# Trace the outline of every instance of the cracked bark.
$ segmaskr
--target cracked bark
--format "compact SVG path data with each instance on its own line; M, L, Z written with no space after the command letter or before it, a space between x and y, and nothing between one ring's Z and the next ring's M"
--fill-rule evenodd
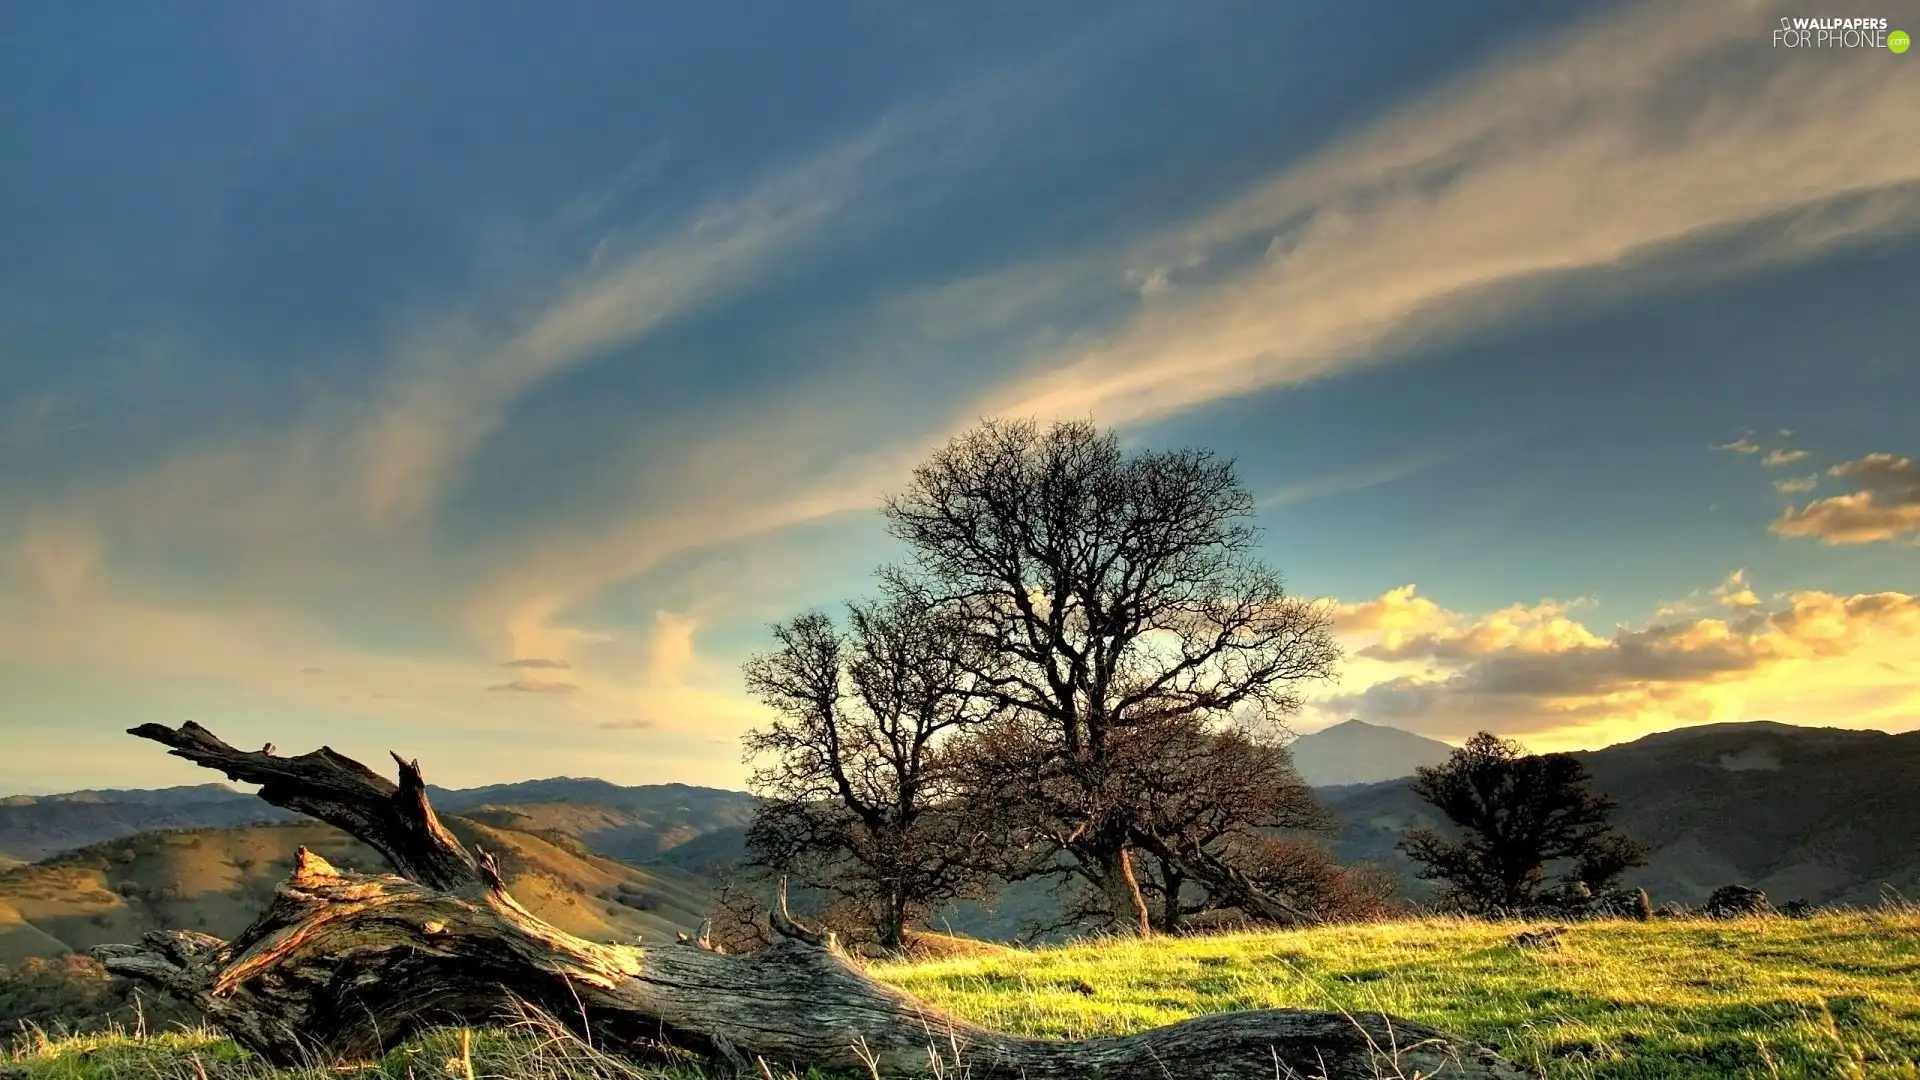
M231 943L186 930L149 934L143 944L102 946L94 952L111 971L160 986L194 1003L237 1040L276 1065L367 1060L434 1025L484 1025L532 1005L603 1048L644 1062L689 1053L736 1073L807 1067L866 1074L869 1056L886 1078L925 1075L934 1059L978 1079L1203 1080L1287 1075L1352 1080L1388 1075L1506 1080L1535 1076L1484 1048L1391 1016L1273 1009L1208 1015L1134 1035L1067 1041L1019 1037L971 1025L868 977L827 934L804 927L777 907L772 922L785 939L769 949L736 957L687 943L648 949L590 943L545 924L512 900L486 852L468 852L436 819L416 764L399 759L399 784L327 748L293 758L234 749L198 725L143 725L130 733L167 745L173 754L260 787L260 798L335 825L384 853L398 875L345 874L304 850L267 912Z

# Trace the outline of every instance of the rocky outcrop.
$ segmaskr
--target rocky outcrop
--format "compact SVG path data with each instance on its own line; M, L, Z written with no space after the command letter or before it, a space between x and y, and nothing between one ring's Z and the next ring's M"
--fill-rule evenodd
M1604 892L1594 899L1591 905L1592 912L1596 917L1630 919L1640 921L1649 921L1655 916L1650 897L1645 889L1621 890Z
M1729 885L1715 890L1700 912L1708 918L1727 919L1776 914L1764 891L1740 885Z

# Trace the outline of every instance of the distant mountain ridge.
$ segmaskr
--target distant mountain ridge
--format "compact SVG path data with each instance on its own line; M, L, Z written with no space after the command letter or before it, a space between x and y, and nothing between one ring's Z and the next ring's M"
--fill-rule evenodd
M1673 730L1602 749L1575 753L1594 777L1594 787L1620 803L1613 820L1649 850L1649 864L1628 873L1626 883L1647 888L1658 901L1699 902L1718 886L1737 883L1759 887L1776 900L1805 899L1816 903L1872 905L1889 889L1911 898L1920 892L1920 732L1897 734L1868 730L1798 727L1770 722L1741 722ZM1343 827L1336 849L1341 858L1374 860L1402 873L1411 886L1414 867L1394 850L1403 830L1418 825L1444 826L1435 813L1400 780L1321 793Z
M13 795L0 797L0 807L40 805L55 803L96 804L116 804L187 805L251 797L225 784L206 784L155 789L88 789L63 793L39 795Z
M605 855L635 860L652 857L709 831L745 826L756 798L744 792L674 783L625 787L604 780L562 777L462 789L430 788L437 808L527 832L558 832L574 836ZM219 783L146 790L92 790L50 795L19 795L0 798L0 859L30 863L90 845L157 830L220 828L300 820L300 816L266 804L252 794Z
M710 872L739 855L757 797L745 792L677 783L625 786L592 777L556 777L467 788L428 787L436 808L525 833L569 835L598 853L633 862L659 859ZM148 831L231 827L299 820L299 816L264 803L251 794L220 783L153 789L111 789L0 797L0 859L30 863L64 852ZM1411 775L1415 768L1444 759L1451 747L1402 730L1352 720L1296 739L1289 747L1306 782L1319 787L1369 782ZM700 842L677 857L674 849L696 841Z
M1755 722L1680 729L1577 755L1588 766L1598 788L1620 802L1616 822L1650 849L1649 865L1629 873L1628 884L1646 886L1658 901L1699 902L1718 885L1755 884L1779 900L1802 898L1819 903L1873 904L1889 889L1920 898L1920 732L1900 734ZM641 873L671 878L683 892L712 884L737 862L757 799L749 793L677 784L626 787L595 779L562 777L460 790L434 789L434 803L464 828L496 830L526 849L552 850L576 859L611 858ZM1395 847L1406 827L1440 824L1407 785L1412 769L1443 760L1451 747L1404 732L1352 720L1295 741L1302 772L1343 825L1333 847L1344 861L1375 861L1401 873L1410 893L1426 895ZM140 802L140 792L99 792L12 799L0 805L0 880L39 881L40 867L6 865L156 829L207 828L204 844L228 844L221 836L253 835L250 823L294 817L220 784L162 790L154 802ZM944 914L959 932L1003 936L1016 930L1016 914L1053 901L1016 891L996 910L967 908ZM1366 774L1364 768L1398 771L1399 777L1375 783L1328 783ZM1355 747L1382 746L1378 761L1354 760ZM568 871L555 880L596 879L603 871ZM49 908L34 918L46 926L63 909ZM235 871L216 868L215 878L226 882ZM543 901L567 907L557 891ZM537 874L529 889L549 888Z
M137 792L114 792L114 798L85 798L99 793L11 798L0 805L0 857L32 863L59 853L155 830L219 828L294 820L299 816L269 805L255 797L214 784L201 788L157 790L154 801L140 801Z
M1353 719L1298 737L1288 745L1296 768L1307 783L1315 788L1374 783L1413 776L1417 769L1443 763L1454 749L1451 745L1396 728L1365 723L1357 719Z

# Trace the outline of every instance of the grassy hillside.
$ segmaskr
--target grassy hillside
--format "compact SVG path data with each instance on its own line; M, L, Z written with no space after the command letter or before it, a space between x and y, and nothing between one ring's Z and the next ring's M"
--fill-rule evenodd
M344 868L381 870L379 855L329 826L308 822L226 829L142 834L90 847L47 862L0 871L0 964L82 950L103 943L135 941L147 930L183 927L232 938L263 909L277 884L289 873L296 850L303 845ZM543 837L450 817L449 825L464 843L480 845L499 857L515 897L544 918L576 935L602 941L671 940L675 930L695 928L708 904L703 880L669 867L639 869L603 858L562 837Z
M1072 1036L1137 1030L1203 1012L1278 1006L1389 1011L1493 1044L1557 1077L1920 1076L1920 911L1830 915L1812 920L1610 922L1575 925L1560 952L1521 950L1505 944L1514 927L1446 920L1131 944L1086 945L880 970L886 979L975 1020L1038 1034Z
M1505 944L1514 927L1438 920L1282 933L1072 946L1034 951L992 950L975 957L873 968L878 976L976 1021L1039 1035L1071 1036L1134 1031L1208 1011L1278 1006L1353 1010L1384 1009L1491 1043L1559 1080L1686 1078L1912 1078L1920 1075L1920 911L1832 914L1809 920L1690 921L1579 924L1559 952L1521 951ZM104 1039L17 1043L11 1065L27 1080L131 1080L136 1076L197 1076L186 1055L197 1053L215 1080L253 1071L231 1048L204 1034L159 1042ZM534 1048L532 1042L489 1035L475 1040L471 1076L620 1076L579 1047ZM391 1056L380 1069L387 1077L468 1076L457 1041L445 1036Z

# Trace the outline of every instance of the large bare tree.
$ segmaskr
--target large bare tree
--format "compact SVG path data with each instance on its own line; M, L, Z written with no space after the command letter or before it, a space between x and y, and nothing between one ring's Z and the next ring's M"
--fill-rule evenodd
M1135 866L1142 844L1229 902L1260 915L1287 909L1212 853L1156 831L1151 809L1152 745L1168 731L1259 727L1297 709L1302 684L1330 676L1339 655L1324 607L1287 595L1277 575L1258 559L1253 500L1228 461L1202 449L1124 452L1115 436L1087 422L988 421L933 454L884 508L891 533L906 544L912 559L885 575L891 591L948 612L977 659L977 692L1006 714L982 757L981 789L1003 797L1030 839L1052 850L1038 865L1065 865L1093 886L1119 931L1150 933L1151 918Z
M980 876L970 853L978 846L952 807L960 792L943 744L955 733L986 718L991 706L972 693L960 642L937 611L897 596L881 603L850 604L844 631L822 612L809 612L774 628L778 648L751 658L744 667L748 689L776 713L772 723L745 736L749 759L758 763L751 784L765 798L746 835L751 862L835 896L866 912L882 949L899 951L910 921L958 896Z
M178 729L146 724L131 733L166 745L174 754L258 787L262 800L332 823L381 852L398 875L344 873L304 850L268 910L233 942L186 930L150 933L141 945L104 945L93 952L111 971L166 989L193 1004L240 1043L273 1064L291 1066L366 1061L436 1025L486 1024L536 1007L605 1051L644 1062L707 1060L723 1075L758 1076L789 1069L911 1077L932 1073L992 1080L1226 1080L1252 1076L1307 1074L1341 1080L1412 1074L1444 1080L1518 1080L1535 1075L1483 1047L1392 1016L1269 1009L1204 1016L1133 1035L1070 1041L1013 1036L967 1023L871 979L825 935L801 925L776 906L769 917L781 943L741 957L686 944L655 948L591 943L546 924L515 902L488 853L470 851L439 823L417 764L400 761L398 784L327 748L293 757L236 749L191 722Z

